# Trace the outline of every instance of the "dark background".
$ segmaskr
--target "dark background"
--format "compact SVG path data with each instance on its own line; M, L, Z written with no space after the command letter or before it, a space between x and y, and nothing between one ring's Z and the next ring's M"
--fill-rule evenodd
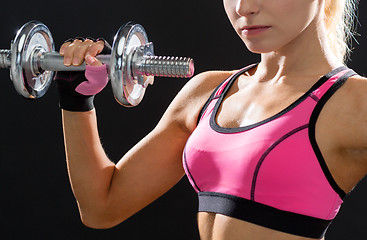
M51 86L49 92L42 98L36 101L25 100L16 93L10 80L8 70L1 70L0 77L2 82L0 98L1 113L0 122L0 239L198 239L196 220L197 198L186 177L167 194L125 222L109 230L94 230L81 225L76 205L67 177L61 125L61 117L55 85ZM38 20L50 27L57 49L65 39L75 36L105 37L110 43L121 24L131 20L141 24L145 27L149 38L154 44L156 55L166 55L189 56L195 59L196 73L216 69L230 70L239 68L259 60L258 56L248 53L241 41L232 29L223 9L221 1L195 0L178 1L140 0L130 1L92 0L87 2L65 0L61 2L41 0L34 1L1 1L2 15L0 26L0 48L8 49L18 29L29 20ZM111 88L107 87L96 99L95 103L98 113L100 135L106 151L112 160L116 161L132 146L153 128L169 103L187 80L180 79L156 78L155 84L149 87L141 104L134 108L122 108L113 98ZM352 239L367 239L367 221L365 217L367 213L367 183L362 181L345 202L342 209L328 231L327 240ZM361 1L360 8L359 45L354 44L355 50L348 65L362 75L367 73L365 58L367 50L367 16L363 13L367 8L367 2Z

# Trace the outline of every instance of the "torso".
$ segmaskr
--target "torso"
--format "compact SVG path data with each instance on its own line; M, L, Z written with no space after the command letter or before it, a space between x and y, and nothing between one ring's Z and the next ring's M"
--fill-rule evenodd
M317 79L313 78L306 79L302 79L301 84L283 84L275 85L270 82L258 83L254 84L252 77L245 74L240 76L229 90L218 112L216 120L219 126L230 128L235 128L255 123L274 115L292 103L308 90ZM365 161L363 161L366 155L363 145L360 149L351 142L349 150L344 147L349 144L341 143L339 138L331 137L338 128L338 124L345 125L346 121L345 117L341 119L337 117L344 114L339 104L348 102L345 97L349 93L339 89L337 94L330 99L323 109L316 124L316 137L317 141L326 163L337 183L345 192L349 192L355 185L367 172ZM219 214L213 213L200 212L198 215L198 222L200 234L202 240L237 239L250 239L257 240L266 239L301 240L312 239L297 236L273 230L240 220ZM349 83L345 89L350 90ZM344 134L349 135L348 130ZM351 139L350 142L356 141Z
M358 124L358 121L350 121L355 118L349 113L350 107L346 100L353 94L349 92L345 93L342 88L337 91L328 101L322 110L316 124L316 139L328 167L339 186L347 193L351 191L356 184L363 178L367 171L364 161L360 163L360 159L366 158L367 152L362 144L360 148L357 146L346 146L346 142L354 143L356 139L350 139L344 142L346 135L351 135L347 130L343 131L342 125L348 125L343 128L350 129L353 125ZM253 84L253 79L243 74L230 89L220 108L216 119L218 124L223 127L234 128L248 125L259 122L272 116L284 109L305 93L315 82L315 78L296 79L303 84L293 86L285 84L281 84L278 86L268 83ZM343 132L343 137L337 138L334 137ZM351 81L347 82L345 86L352 85ZM351 159L355 160L352 163Z
M198 215L198 224L200 236L200 240L251 240L270 240L268 239L277 240L311 240L311 238L306 238L293 235L274 230L240 220L219 214L213 213L200 212Z

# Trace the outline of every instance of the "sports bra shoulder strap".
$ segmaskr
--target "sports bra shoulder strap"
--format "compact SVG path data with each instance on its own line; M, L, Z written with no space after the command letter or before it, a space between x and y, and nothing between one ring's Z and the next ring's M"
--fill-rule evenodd
M197 124L198 124L203 115L211 101L218 98L224 93L227 88L228 90L227 86L229 87L235 79L242 74L252 68L256 66L258 64L253 64L244 68L243 68L232 75L228 78L221 82L214 90L206 102L201 110L197 120Z
M326 78L325 82L318 87L312 92L312 96L316 97L320 99L323 96L328 92L328 94L332 94L346 82L346 80L352 76L357 75L357 73L351 69L345 66L336 69L323 77Z

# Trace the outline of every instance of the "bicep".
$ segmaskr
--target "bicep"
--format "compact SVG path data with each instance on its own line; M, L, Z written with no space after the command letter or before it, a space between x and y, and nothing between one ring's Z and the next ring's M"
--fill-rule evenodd
M155 129L151 132L129 151L122 158L117 164L112 179L108 199L108 204L110 211L114 211L114 214L120 218L119 221L124 220L149 204L162 195L175 185L184 175L182 163L182 155L185 145L190 133L183 128L180 124L172 118L170 113L167 112Z

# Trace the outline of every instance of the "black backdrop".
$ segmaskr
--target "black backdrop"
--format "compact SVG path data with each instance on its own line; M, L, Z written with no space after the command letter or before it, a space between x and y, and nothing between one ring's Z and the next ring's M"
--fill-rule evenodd
M2 83L0 98L1 113L0 122L0 229L0 239L198 239L196 220L196 212L197 202L196 195L185 178L167 194L125 222L111 229L105 230L90 229L82 225L79 218L76 204L67 177L61 125L61 117L55 85L51 86L49 92L42 98L36 101L25 100L16 93L10 80L8 70L1 70L0 75ZM156 55L192 56L196 62L196 73L216 69L236 69L259 60L258 56L248 53L240 40L230 26L223 9L221 1L196 0L176 1L159 1L141 0L129 1L93 0L86 2L65 0L61 2L54 2L43 0L21 1L5 1L1 3L2 8L0 48L8 48L18 29L28 20L38 20L46 24L52 32L57 48L67 38L77 36L103 37L112 42L113 37L120 25L131 20L141 24L145 27L149 38L154 44ZM112 160L116 161L133 145L153 128L169 103L187 80L179 79L156 78L155 84L149 87L141 105L134 108L123 108L115 102L110 86L97 96L95 102L98 114L100 133L106 151ZM339 215L331 226L327 235L327 240L352 239L367 239L367 220L363 219L367 212L367 183L362 182L346 200ZM349 65L362 75L366 74L364 57L367 50L366 30L367 18L363 13L367 6L363 0L360 7L359 45L355 44L355 50Z

